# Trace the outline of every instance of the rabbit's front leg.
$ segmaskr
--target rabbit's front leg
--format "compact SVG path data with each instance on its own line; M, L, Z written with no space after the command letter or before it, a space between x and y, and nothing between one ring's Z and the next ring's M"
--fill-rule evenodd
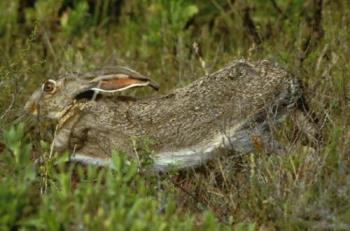
M53 151L56 152L60 153L63 152L68 149L71 130L68 128L61 128L63 129L56 130L53 141Z
M76 124L79 119L79 116L76 116L67 121L62 125L58 124L54 135L53 144L53 151L56 152L60 153L71 149L70 147L71 147L72 132Z
M84 116L78 116L71 119L65 123L61 128L56 130L53 142L53 148L54 152L61 153L65 151L70 151L70 161L79 162L84 164L103 165L108 165L109 161L105 158L102 158L96 154L101 152L96 146L96 142L89 140L89 133L95 131L87 124L92 124L86 122Z
M84 156L88 156L92 158L109 158L111 153L109 137L110 137L109 131L102 126L96 123L96 118L93 114L86 114L82 115L72 127L70 137L68 141L69 150L71 151L72 155L79 154Z
M70 148L72 151L70 158L70 161L78 162L84 164L90 164L100 166L110 166L110 156L108 151L103 149L103 140L109 140L105 138L101 140L97 140L94 138L103 136L95 129L90 127L82 126L77 126L73 129L69 143Z

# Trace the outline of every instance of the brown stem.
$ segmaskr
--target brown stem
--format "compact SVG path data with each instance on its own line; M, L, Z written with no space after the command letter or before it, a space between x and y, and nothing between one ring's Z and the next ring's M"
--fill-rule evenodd
M257 31L255 24L250 15L250 8L247 6L243 8L243 26L247 32L248 36L252 39L255 44L259 45L262 41Z
M323 0L311 0L308 2L308 6L303 9L302 15L304 19L306 24L305 33L305 38L302 44L301 44L299 60L299 66L301 67L303 63L303 62L308 56L317 46L322 38L324 34L324 32L322 26L322 16L323 4Z
M281 14L282 16L283 12L276 2L275 0L271 0L269 1L273 4L272 5L276 11L277 11L280 16Z

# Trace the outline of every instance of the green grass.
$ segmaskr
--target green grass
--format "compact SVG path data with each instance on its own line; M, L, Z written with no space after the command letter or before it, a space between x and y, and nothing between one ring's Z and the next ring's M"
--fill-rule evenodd
M321 24L317 25L317 0L297 1L276 1L277 9L271 1L214 1L184 0L178 1L156 0L97 0L93 1L77 0L36 0L32 6L26 1L15 0L11 2L0 0L0 184L0 230L25 230L29 229L50 230L104 229L151 230L209 230L220 229L253 230L261 228L268 230L350 230L350 46L350 4L341 0L323 0ZM296 147L287 155L253 154L220 158L199 169L172 173L168 175L157 177L138 172L135 164L128 165L121 153L114 157L115 170L64 165L65 156L48 160L51 124L45 123L39 126L36 121L23 114L23 105L33 90L45 79L66 71L83 71L119 64L130 66L160 83L162 93L174 88L184 86L205 73L192 47L194 42L198 43L208 71L212 72L234 59L241 58L256 60L265 58L276 61L293 73L301 82L310 111L317 122L316 126L323 140L313 145L306 138L294 139L304 135L296 128L293 117L288 118L278 134L283 141L289 140ZM249 5L251 18L261 42L257 42L245 22L244 11ZM142 96L151 92L142 91L134 93ZM33 162L40 157L45 161L40 164Z

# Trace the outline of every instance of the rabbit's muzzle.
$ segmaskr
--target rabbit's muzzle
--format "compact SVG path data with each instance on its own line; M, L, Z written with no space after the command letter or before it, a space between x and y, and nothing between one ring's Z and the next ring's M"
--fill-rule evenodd
M61 113L57 112L58 110L53 109L49 110L46 110L46 107L42 105L45 104L42 93L39 89L39 91L34 92L27 102L25 103L24 110L28 113L34 116L44 117L55 120L61 117Z
M37 91L33 93L29 100L25 103L24 110L28 113L33 115L36 116L38 115L39 107L39 103L41 96L41 92Z

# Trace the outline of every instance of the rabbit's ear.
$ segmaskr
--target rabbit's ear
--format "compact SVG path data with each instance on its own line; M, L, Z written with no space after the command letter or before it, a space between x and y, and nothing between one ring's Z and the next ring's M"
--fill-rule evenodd
M137 73L138 74L133 74L133 72L129 72L131 73L125 73L107 74L98 76L91 80L90 82L95 84L95 86L91 89L98 92L106 92L110 93L122 91L130 88L147 86L151 87L155 90L158 90L159 88L158 84L154 82L150 79Z

